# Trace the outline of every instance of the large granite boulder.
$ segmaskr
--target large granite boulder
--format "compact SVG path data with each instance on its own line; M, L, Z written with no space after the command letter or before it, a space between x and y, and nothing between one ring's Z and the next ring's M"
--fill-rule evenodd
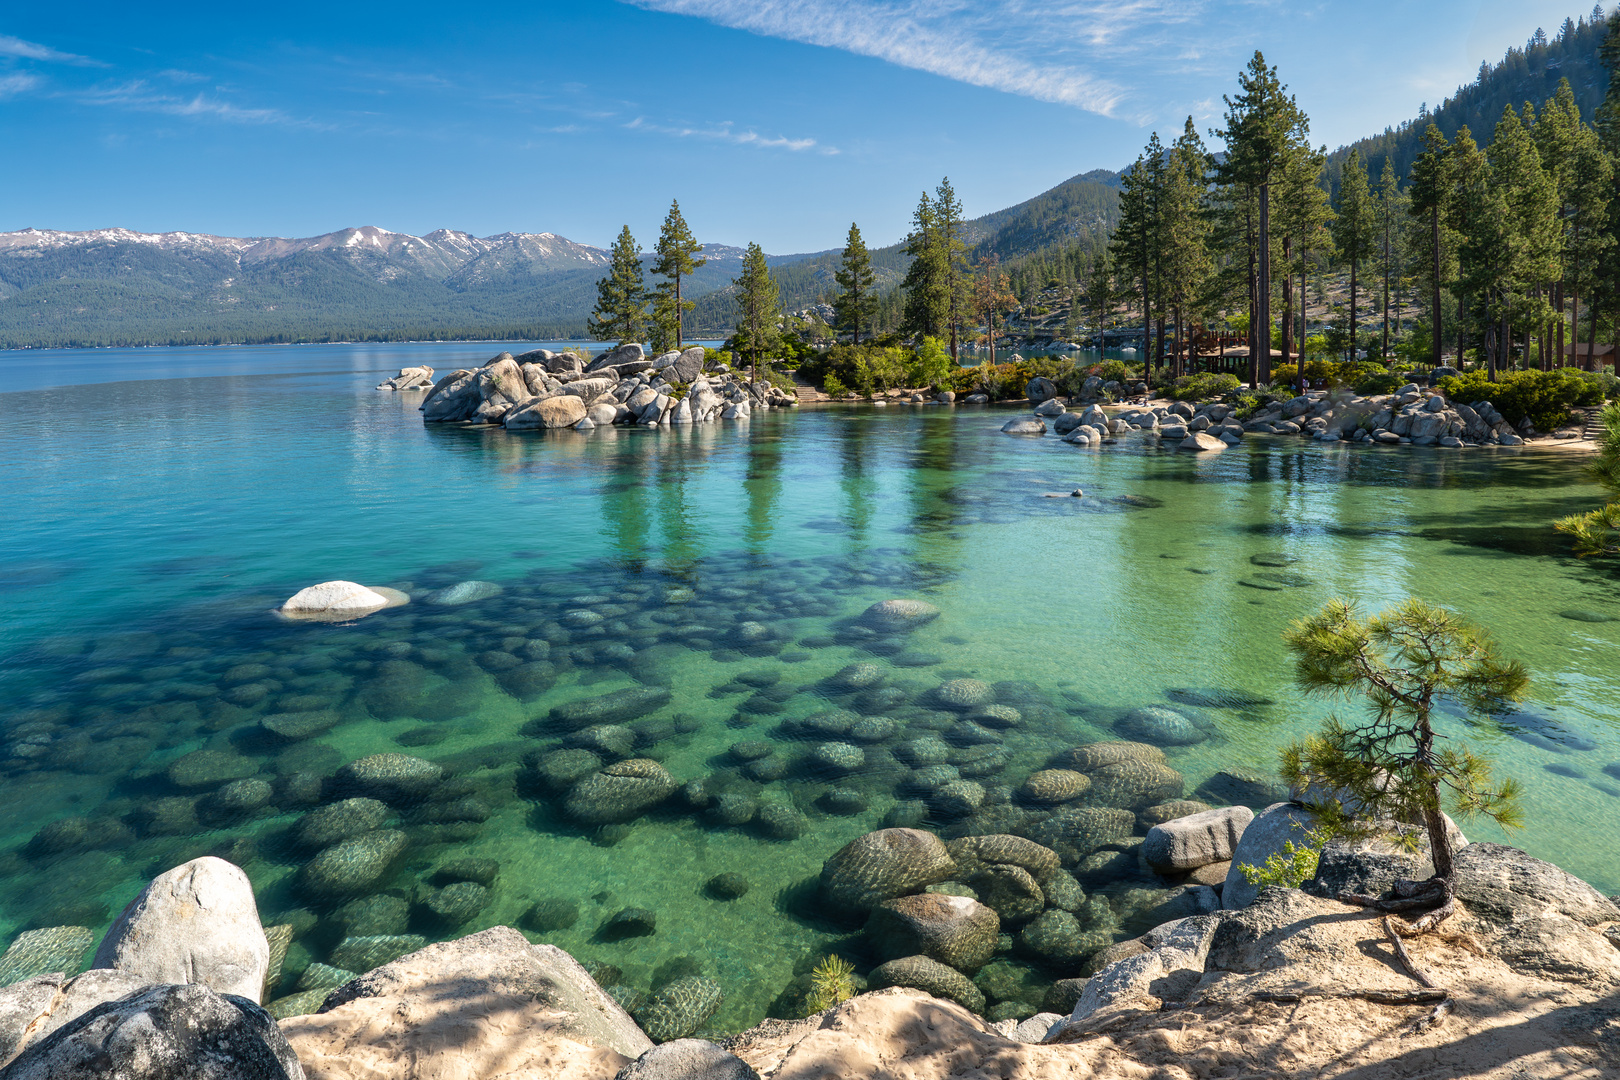
M115 969L153 984L202 984L219 993L238 996L259 1004L269 962L269 946L259 917L251 883L241 869L221 859L207 856L180 865L155 878L122 912L98 947L92 967Z
M1247 806L1233 806L1193 814L1156 825L1150 829L1142 847L1142 859L1157 872L1168 874L1181 873L1214 863L1230 860L1247 826L1255 816Z
M1055 397L1058 392L1058 388L1051 380L1044 377L1037 376L1029 381L1026 387L1026 396L1032 403L1041 404Z
M667 381L691 384L701 375L705 353L702 347L694 347L685 350L663 370L663 376Z
M581 397L564 393L558 393L550 396L530 398L514 407L505 417L504 426L510 430L533 429L554 429L571 427L586 417L586 403Z
M466 1080L495 1076L611 1076L653 1045L620 1006L568 953L549 945L532 945L512 927L497 927L453 941L430 945L352 980L330 993L317 1014L292 1017L281 1024L289 1042L312 1075L327 1080L370 1080L375 1077L411 1076Z
M273 1019L254 1002L235 995L222 995L201 984L150 986L121 999L101 1004L43 1038L34 1039L3 1072L7 1080L304 1080L300 1061Z
M1308 835L1317 825L1316 814L1297 803L1276 803L1264 809L1247 824L1231 856L1231 866L1221 892L1223 908L1231 910L1247 907L1260 892L1261 886L1251 885L1241 872L1244 865L1263 868L1272 855L1286 856L1286 844L1291 842L1297 847L1307 842Z
M987 963L995 951L1001 921L994 910L966 897L933 893L926 893L887 900L873 908L865 930L879 955L891 958L922 954L970 975Z
M821 894L830 906L844 913L863 914L882 901L922 891L928 885L948 880L956 869L942 841L931 833L909 828L890 828L869 833L849 843L824 863L820 879Z
M353 582L343 581L330 581L307 587L299 591L285 601L278 611L285 618L315 621L345 621L361 617L383 609L396 602L397 593L392 597Z
M1135 827L1135 814L1128 810L1109 807L1078 807L1058 811L1030 829L1030 839L1056 853L1065 866L1074 867L1099 850L1121 842L1132 835Z
M459 369L441 378L426 396L419 408L427 422L455 422L468 420L481 403L477 373L466 369Z

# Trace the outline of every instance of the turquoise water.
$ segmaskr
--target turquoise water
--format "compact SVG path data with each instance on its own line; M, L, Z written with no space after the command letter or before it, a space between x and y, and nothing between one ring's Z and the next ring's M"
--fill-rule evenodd
M695 965L728 995L711 1026L733 1030L756 1023L791 981L832 948L862 959L850 928L819 919L803 885L841 844L877 826L913 793L900 744L943 726L927 692L948 677L1034 685L997 688L1024 716L985 750L952 750L998 802L1059 749L1109 736L1122 711L1156 703L1192 713L1214 737L1167 752L1189 795L1222 767L1271 768L1277 746L1314 726L1329 709L1294 692L1279 637L1287 621L1340 594L1374 605L1418 594L1486 625L1536 676L1522 714L1451 732L1494 754L1528 789L1527 827L1504 839L1620 893L1620 622L1570 618L1620 614L1620 576L1570 558L1546 521L1597 502L1576 458L1545 451L1442 452L1263 439L1197 459L1128 440L1100 452L999 434L1006 409L915 407L772 410L743 425L511 435L498 430L422 426L415 396L371 389L401 365L480 362L501 346L457 344L0 354L6 386L44 387L85 374L52 365L93 356L125 380L0 393L0 470L7 498L0 586L0 771L9 809L0 831L0 934L72 921L99 931L151 875L197 853L224 853L249 871L268 922L291 912L302 928L281 993L342 937L334 902L300 887L298 774L326 783L345 761L389 751L440 762L448 777L427 803L394 808L410 846L369 890L411 903L404 930L442 938L505 922L623 972L623 985L643 991ZM580 738L547 718L555 706L640 685L669 691L650 713L629 719L637 757L657 758L674 778L774 807L794 839L720 823L681 794L621 827L576 825L530 763ZM266 613L303 585L338 578L407 589L417 601L347 626L286 625ZM827 737L795 722L836 706L896 720L894 734L865 745L865 766L835 777L804 760ZM487 907L453 926L424 905L434 868L468 856L500 862ZM925 598L944 614L904 640L860 640L847 620L892 595ZM246 774L272 783L270 804L232 816L210 801L214 786ZM287 711L328 713L331 729L301 742L267 738L258 720ZM469 579L500 584L500 596L456 608L426 603L428 592ZM876 663L885 681L862 696L836 692L823 680L852 662ZM656 933L613 941L599 925L626 906L656 912ZM169 765L202 749L222 754L214 781L180 786ZM728 747L762 741L784 773L761 781ZM738 900L717 900L704 883L729 871L753 886ZM1139 881L1100 886L1124 916ZM1250 703L1221 709L1214 690L1241 690ZM510 668L547 657L520 688ZM1032 984L1073 974L1026 966ZM1471 824L1473 837L1504 840L1495 826Z

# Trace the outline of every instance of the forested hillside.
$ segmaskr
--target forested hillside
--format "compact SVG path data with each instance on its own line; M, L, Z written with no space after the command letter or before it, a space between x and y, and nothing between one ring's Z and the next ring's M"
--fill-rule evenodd
M1595 8L1589 19L1568 19L1551 35L1539 28L1523 48L1512 47L1498 64L1482 63L1476 80L1463 87L1439 106L1423 109L1417 117L1330 153L1329 182L1336 195L1343 163L1353 149L1359 151L1373 177L1380 173L1385 157L1392 157L1397 177L1409 177L1412 163L1422 151L1423 132L1432 121L1450 141L1462 126L1467 126L1478 142L1486 142L1508 106L1520 111L1527 102L1538 105L1554 95L1561 79L1568 79L1584 119L1590 122L1607 89L1609 77L1597 54L1606 34L1604 16Z

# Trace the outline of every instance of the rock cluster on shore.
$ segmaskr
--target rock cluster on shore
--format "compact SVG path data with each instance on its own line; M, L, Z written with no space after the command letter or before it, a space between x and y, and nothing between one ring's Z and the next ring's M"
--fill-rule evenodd
M1295 434L1325 442L1339 441L1457 448L1484 445L1520 446L1534 430L1527 419L1516 429L1487 400L1468 404L1449 401L1440 391L1422 389L1412 382L1390 395L1357 396L1353 391L1314 391L1267 407L1243 424L1245 431L1273 434Z
M1091 402L1080 412L1070 411L1062 398L1048 396L1032 382L1030 392L1032 402L1038 399L1033 417L1010 420L1001 428L1004 433L1022 435L1043 435L1047 431L1046 420L1052 421L1052 430L1068 443L1085 447L1099 447L1117 442L1118 438L1133 432L1173 442L1181 449L1200 451L1219 450L1241 441L1245 428L1233 419L1232 408L1222 403L1203 403L1196 406L1180 401L1166 406L1129 407L1110 416L1100 405Z
M1046 847L1010 835L947 843L916 829L888 829L858 839L825 862L820 888L830 904L870 912L866 933L880 955L894 955L872 971L871 990L800 1021L772 1020L732 1037L694 1038L690 1022L670 1017L706 1016L711 993L694 977L675 981L632 1014L568 953L500 926L372 965L306 995L307 1009L275 1023L256 1003L280 964L288 935L260 927L248 879L235 866L208 857L178 867L159 877L127 908L98 950L91 970L74 976L85 941L47 957L56 966L0 988L0 1065L7 1080L360 1080L384 1075L457 1079L510 1074L539 1080L808 1080L829 1075L934 1080L1119 1074L1180 1080L1223 1074L1240 1065L1245 1076L1316 1078L1403 1074L1401 1062L1417 1054L1431 1077L1608 1076L1620 1057L1620 1019L1611 996L1620 987L1620 905L1552 865L1495 843L1465 845L1457 854L1457 933L1413 939L1407 945L1444 989L1417 984L1382 946L1380 916L1312 893L1381 886L1412 857L1395 847L1333 842L1306 890L1268 887L1237 910L1205 909L1161 921L1050 987L1047 1010L1033 1016L982 1017L984 1000L972 975L988 960L1003 918L989 905L948 889L945 880L974 881L1007 912L1048 882L1062 860ZM1241 808L1216 809L1161 822L1150 829L1142 857L1169 871L1241 855L1248 816ZM1027 938L1045 921L1062 924L1062 901L1024 924ZM1062 927L1043 927L1037 937L1062 941ZM1429 1010L1445 1001L1443 1024Z
M692 348L647 359L639 345L629 344L612 349L587 362L574 353L538 349L516 357L504 352L476 370L458 369L437 380L420 405L426 421L500 425L510 430L572 427L581 430L613 424L651 426L710 422L719 419L747 419L753 410L797 404L797 397L765 382L749 383L722 363L706 363L704 348Z

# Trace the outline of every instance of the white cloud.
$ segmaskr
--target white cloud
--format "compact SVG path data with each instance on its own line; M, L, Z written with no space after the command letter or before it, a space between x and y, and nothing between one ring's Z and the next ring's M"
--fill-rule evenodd
M190 96L179 96L155 90L144 80L134 80L117 85L97 87L79 95L78 100L91 105L118 107L185 117L201 117L242 124L276 124L307 126L275 109L245 108L201 93Z
M629 130L642 130L679 138L699 138L765 148L784 149L797 152L814 150L825 155L836 155L841 151L832 147L821 147L814 138L790 138L783 136L763 136L753 130L737 131L731 122L724 122L711 127L671 126L649 122L643 117L638 117L622 126Z
M980 0L641 0L623 0L646 9L691 16L760 35L838 49L978 86L1112 116L1126 100L1124 88L1087 70L1107 51L1112 61L1123 53L1144 54L1169 44L1168 29L1195 19L1203 5L1197 0Z
M13 73L0 76L0 98L10 97L27 91L38 85L39 80L36 76L25 73Z
M86 57L59 51L48 46L28 41L10 35L0 35L0 56L85 66L107 66L99 62Z

